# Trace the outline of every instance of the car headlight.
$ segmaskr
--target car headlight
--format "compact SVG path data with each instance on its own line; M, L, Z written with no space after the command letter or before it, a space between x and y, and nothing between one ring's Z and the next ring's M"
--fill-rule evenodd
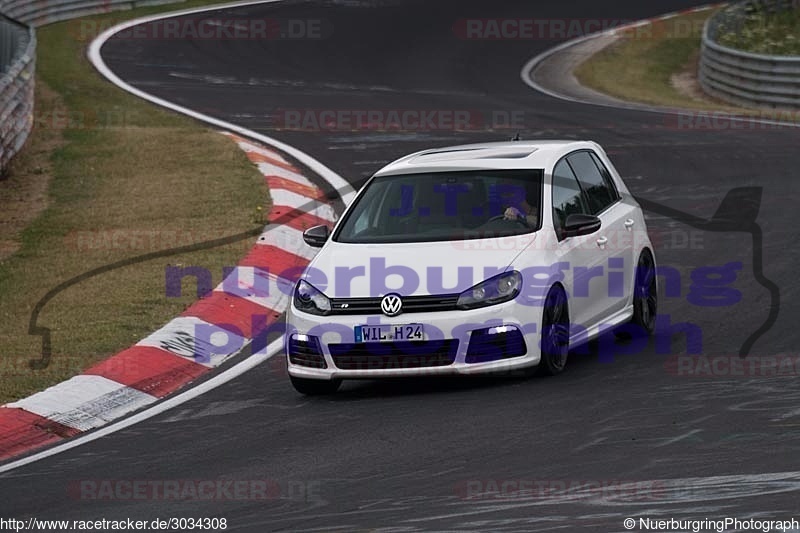
M331 310L330 300L324 294L311 284L304 280L299 280L294 290L293 303L298 310L311 314L324 316L328 314Z
M474 309L499 304L514 299L520 293L522 280L521 275L518 271L511 271L499 275L482 282L465 291L460 294L457 304L458 309Z

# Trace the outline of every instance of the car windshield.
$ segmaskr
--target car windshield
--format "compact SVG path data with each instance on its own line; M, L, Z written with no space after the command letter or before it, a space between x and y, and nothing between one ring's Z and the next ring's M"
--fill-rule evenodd
M372 179L346 215L333 237L334 241L345 243L392 243L445 241L489 238L529 233L540 229L543 170L489 170L425 173L376 177Z

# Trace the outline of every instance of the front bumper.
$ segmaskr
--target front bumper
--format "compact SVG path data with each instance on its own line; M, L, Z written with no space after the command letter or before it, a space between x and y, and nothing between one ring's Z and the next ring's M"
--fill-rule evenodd
M289 374L295 377L326 380L335 379L463 374L467 375L507 371L537 365L540 360L540 343L539 326L542 311L540 307L526 307L512 301L498 305L474 310L413 313L406 313L396 317L355 315L318 316L300 312L292 305L287 315L286 348ZM425 353L426 346L409 342L369 344L356 343L354 328L359 325L402 325L422 323L431 353ZM513 345L513 355L497 360L475 356L476 351L490 333L518 340ZM290 347L292 338L304 340L304 346L312 346L309 352L320 351L315 363L305 353L297 357L297 343ZM348 345L346 355L341 354L344 344ZM325 368L319 368L323 359Z

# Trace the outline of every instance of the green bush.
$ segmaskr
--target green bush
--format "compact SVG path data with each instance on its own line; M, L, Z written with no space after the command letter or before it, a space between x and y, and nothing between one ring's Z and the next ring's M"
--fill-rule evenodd
M770 13L763 10L758 10L746 16L741 25L737 30L721 28L717 40L722 45L749 52L772 55L800 56L800 10L793 9Z

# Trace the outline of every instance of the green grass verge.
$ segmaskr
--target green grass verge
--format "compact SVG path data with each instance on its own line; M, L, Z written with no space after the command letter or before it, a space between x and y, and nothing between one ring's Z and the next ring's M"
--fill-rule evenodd
M758 10L747 16L741 27L733 31L720 28L718 39L720 44L733 48L759 54L795 56L800 55L800 9L791 9L770 14L762 10Z
M710 10L676 17L667 21L661 21L628 31L621 39L596 54L575 69L575 76L582 85L624 100L656 105L741 113L748 111L705 97L694 97L678 89L673 83L673 76L692 72L696 73L697 59L699 55L703 23L714 12Z
M260 227L269 199L263 177L232 141L192 120L158 108L124 92L100 78L86 58L87 28L103 29L119 21L153 13L219 2L193 1L180 4L122 12L46 26L38 30L37 107L34 133L13 168L12 178L0 183L0 200L12 193L23 175L47 176L41 199L43 209L20 229L1 226L0 242L14 242L16 250L0 262L0 403L18 399L73 376L92 364L126 348L170 320L196 299L191 283L186 280L184 295L175 299L165 296L165 270L167 265L197 265L211 270L215 283L221 280L223 266L234 265L254 243L256 238L223 247L149 261L93 277L60 293L46 306L37 323L52 328L52 362L46 370L30 370L28 361L40 357L40 337L28 335L28 322L35 305L52 287L92 269L149 252L226 236Z

